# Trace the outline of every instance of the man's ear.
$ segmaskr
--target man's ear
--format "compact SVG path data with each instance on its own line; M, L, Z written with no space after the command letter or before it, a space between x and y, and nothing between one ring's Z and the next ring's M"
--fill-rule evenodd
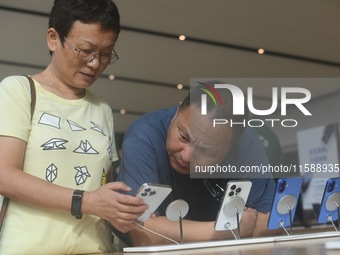
M47 32L47 44L50 51L53 52L55 51L57 47L57 43L59 42L59 35L57 31L53 28L49 28Z
M172 123L173 121L177 116L180 110L181 104L182 106L182 101L180 101L178 105L177 110L175 115L171 121Z
M177 112L179 111L181 106L182 106L183 101L180 101L178 105ZM176 114L177 114L177 113L176 112Z

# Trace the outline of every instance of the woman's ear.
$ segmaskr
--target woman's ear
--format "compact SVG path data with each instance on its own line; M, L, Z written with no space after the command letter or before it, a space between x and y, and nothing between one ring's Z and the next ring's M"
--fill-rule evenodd
M50 51L53 52L56 50L59 39L59 35L57 31L53 28L49 28L47 32L47 44Z

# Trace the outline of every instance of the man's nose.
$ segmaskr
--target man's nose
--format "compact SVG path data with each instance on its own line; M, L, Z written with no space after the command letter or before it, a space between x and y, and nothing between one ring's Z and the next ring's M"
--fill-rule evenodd
M190 156L191 152L190 151L190 144L185 144L183 147L182 151L181 152L181 157L184 162L190 164Z

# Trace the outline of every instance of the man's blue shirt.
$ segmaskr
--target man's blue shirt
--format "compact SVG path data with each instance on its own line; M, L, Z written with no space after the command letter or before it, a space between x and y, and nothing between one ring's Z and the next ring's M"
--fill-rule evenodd
M166 139L169 126L177 111L177 107L173 107L168 109L164 109L144 115L136 121L130 126L125 134L123 145L123 157L118 176L118 180L124 182L132 188L131 195L134 195L143 183L152 183L167 184L172 187L172 191L171 195L162 205L159 211L159 215L165 215L165 208L172 201L178 199L182 199L189 203L189 212L185 219L200 221L208 221L215 220L220 204L210 193L204 184L204 179L200 179L190 178L190 175L179 174L171 167L166 149ZM238 167L244 165L248 166L257 165L268 165L268 160L265 152L256 130L251 128L246 128L241 138L228 154L227 160ZM275 188L275 183L274 179L259 178L251 179L252 187L247 203L248 206L265 213L270 211ZM230 179L209 179L209 182L213 185L217 184L224 188Z

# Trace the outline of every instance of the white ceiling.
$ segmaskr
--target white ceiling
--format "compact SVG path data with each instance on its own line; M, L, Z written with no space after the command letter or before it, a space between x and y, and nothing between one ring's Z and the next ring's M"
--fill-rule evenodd
M94 84L91 90L108 101L115 112L115 126L117 131L124 132L130 123L143 113L177 104L188 92L187 88L179 91L176 86L179 82L189 87L190 78L201 77L340 77L340 0L167 0L115 0L121 15L121 23L123 28L116 46L120 59L106 70L103 77ZM50 58L45 42L48 20L47 16L53 4L53 0L0 0L0 79L12 74L33 74L48 64ZM340 86L321 87L318 83L310 86L314 98L325 94L338 92ZM185 41L180 41L175 37L180 34L184 34L189 38ZM257 54L257 48L264 48L268 54L261 55ZM117 114L122 107L128 111L126 115ZM117 78L112 81L106 78L110 74L114 74ZM256 96L266 96L262 89Z

